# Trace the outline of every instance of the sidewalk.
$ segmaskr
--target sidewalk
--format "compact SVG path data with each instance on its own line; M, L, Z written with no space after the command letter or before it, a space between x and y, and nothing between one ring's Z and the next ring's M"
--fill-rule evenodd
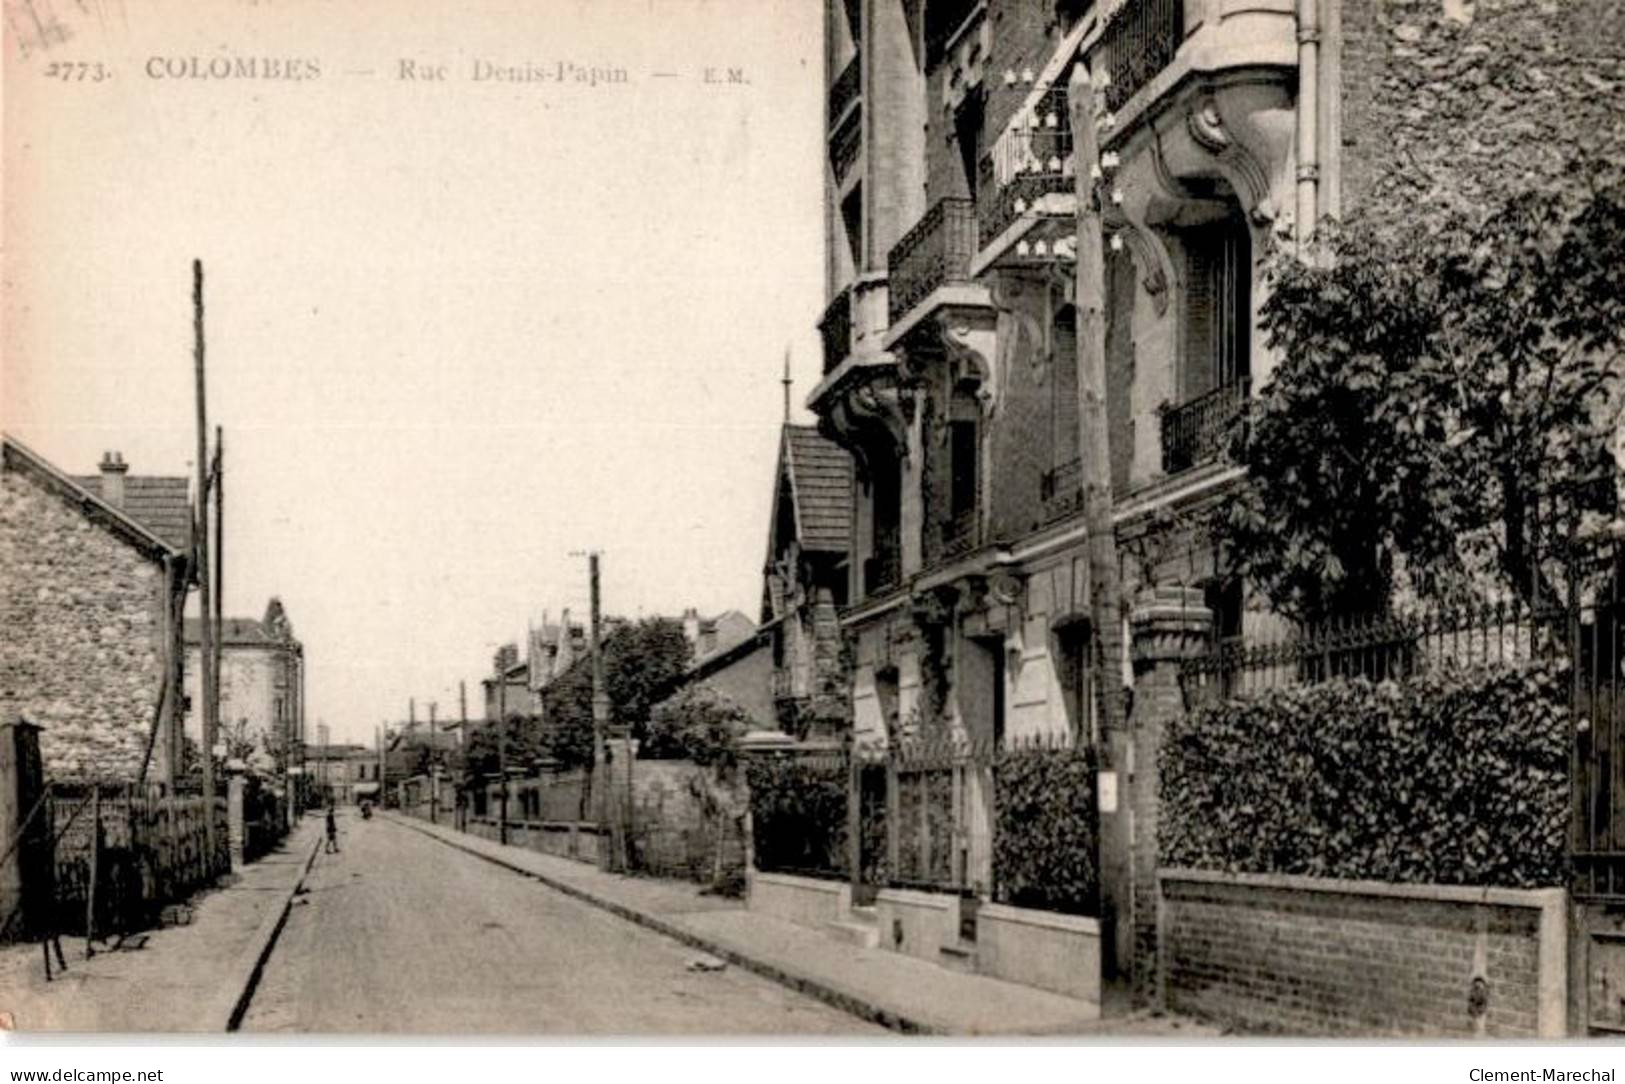
M278 848L246 867L235 881L192 897L192 923L146 931L129 938L117 952L99 948L91 960L84 959L84 939L65 936L61 943L68 969L46 982L39 942L19 944L0 949L0 1012L12 1014L11 1027L21 1032L223 1032L229 1030L244 992L254 979L298 887L311 863L324 826L319 817L306 816Z
M742 902L701 895L697 885L603 873L588 864L497 843L390 812L388 819L539 880L544 884L868 1020L902 1032L950 1035L1048 1035L1176 1038L1213 1036L1216 1030L1178 1018L1142 1016L1102 1023L1094 1005L1023 985L951 970L902 954L844 943L818 931L747 910Z

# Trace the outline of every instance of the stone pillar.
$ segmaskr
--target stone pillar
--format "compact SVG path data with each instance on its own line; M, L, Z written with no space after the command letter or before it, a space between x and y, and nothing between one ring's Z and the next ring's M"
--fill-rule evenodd
M231 869L234 873L241 871L245 864L244 854L246 831L244 803L245 793L245 770L241 762L234 761L227 764L228 780L227 792L228 812L228 837Z
M43 807L44 781L38 740L39 726L20 720L0 726L0 853L11 852L0 864L0 922L20 908L20 930L27 934L41 931L54 903L54 858L50 840L51 824Z
M629 872L632 859L633 805L631 792L637 743L629 738L625 726L611 725L604 742L606 762L602 776L607 788L604 807L607 820L610 869L614 872Z
M1131 612L1132 659L1134 674L1134 695L1131 728L1133 772L1128 784L1131 818L1132 921L1134 934L1134 999L1136 1006L1162 1003L1158 946L1158 922L1161 903L1157 880L1160 795L1157 767L1164 726L1187 710L1180 681L1181 662L1205 651L1212 631L1212 615L1199 589L1166 585L1145 590L1136 597Z

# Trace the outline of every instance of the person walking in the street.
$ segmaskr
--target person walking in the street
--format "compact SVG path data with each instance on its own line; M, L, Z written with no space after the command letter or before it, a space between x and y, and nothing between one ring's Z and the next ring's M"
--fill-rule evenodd
M337 831L335 811L334 806L327 807L325 825L326 836L325 853L337 853Z

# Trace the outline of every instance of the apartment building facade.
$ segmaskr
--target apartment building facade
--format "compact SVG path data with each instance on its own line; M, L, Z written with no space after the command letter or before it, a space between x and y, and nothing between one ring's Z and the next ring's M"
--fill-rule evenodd
M943 737L974 744L1041 736L1093 737L1076 330L1076 169L1103 166L1107 396L1113 512L1126 596L1157 582L1203 589L1222 636L1256 615L1199 525L1238 477L1221 449L1226 423L1274 364L1257 317L1266 287L1262 259L1273 239L1292 245L1315 223L1358 206L1405 226L1463 199L1480 203L1510 176L1560 175L1563 156L1591 130L1618 139L1621 65L1587 30L1586 6L1372 0L830 0L826 7L826 291L823 378L808 398L822 433L849 451L855 464L847 600L840 617L852 664L850 691L855 737L861 745ZM960 799L956 880L969 888L989 883L990 779L970 772ZM1101 162L1075 165L1067 82L1081 61L1097 89Z

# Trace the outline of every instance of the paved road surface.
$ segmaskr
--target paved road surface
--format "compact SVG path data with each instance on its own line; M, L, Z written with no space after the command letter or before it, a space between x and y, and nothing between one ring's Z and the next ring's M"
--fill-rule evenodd
M721 972L690 971L698 952L395 823L341 815L339 855L320 855L294 907L242 1025L244 1031L403 1033L613 1034L885 1034L884 1030L732 966Z

